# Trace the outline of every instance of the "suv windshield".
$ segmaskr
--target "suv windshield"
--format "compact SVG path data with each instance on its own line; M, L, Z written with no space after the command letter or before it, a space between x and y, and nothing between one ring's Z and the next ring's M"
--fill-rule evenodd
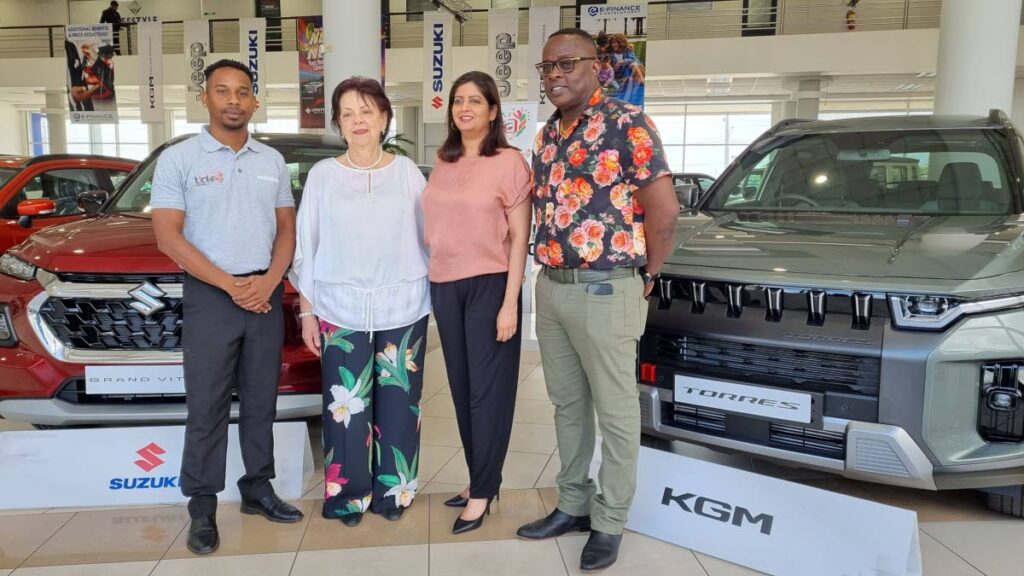
M776 137L755 145L745 153L701 209L708 210L855 213L942 214L1007 214L1014 206L1015 187L1007 172L1010 150L1004 136L996 130L975 129L832 133Z
M301 199L302 191L309 171L315 163L323 159L340 155L344 150L339 146L326 145L312 146L275 142L271 140L266 142L282 154L290 174L292 191L297 207ZM150 210L150 202L153 175L157 164L157 157L150 157L132 176L130 181L120 188L117 196L107 208L109 213L129 213L148 214Z

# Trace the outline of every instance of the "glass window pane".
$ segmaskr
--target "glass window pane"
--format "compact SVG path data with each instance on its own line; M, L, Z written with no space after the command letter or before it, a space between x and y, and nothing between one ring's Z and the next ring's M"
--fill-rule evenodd
M671 172L683 172L683 146L665 146L665 150Z
M685 156L684 171L703 173L716 177L725 168L725 146L685 146Z
M140 160L145 159L149 152L149 148L147 144L121 144L119 148L119 156L125 158Z
M728 141L730 145L746 145L752 142L770 127L771 119L770 115L762 114L741 114L737 115L733 114L728 116Z
M148 142L148 130L147 126L137 119L122 119L119 124L118 129L119 143L144 144Z
M67 152L70 154L92 154L91 145L87 143L71 143L69 142L67 146Z
M730 163L743 152L746 148L746 146L729 146L728 151L728 156L727 160Z
M90 135L90 129L88 124L72 124L67 120L66 131L68 143L84 143L88 144L91 140ZM85 153L89 153L88 147L87 145Z
M105 143L116 143L117 139L117 134L116 125L110 124L102 124L100 127L100 142Z
M688 115L686 125L686 144L724 144L726 133L726 115Z
M105 143L98 146L99 154L103 155L108 156L116 157L118 155L116 143Z
M658 130L664 144L683 144L685 135L684 130L685 116L666 115L662 116L651 116Z

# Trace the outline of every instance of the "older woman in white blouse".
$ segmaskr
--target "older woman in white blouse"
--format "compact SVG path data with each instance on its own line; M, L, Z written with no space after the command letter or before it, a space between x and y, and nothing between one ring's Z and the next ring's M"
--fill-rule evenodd
M349 145L345 155L318 162L309 173L297 219L297 243L291 278L299 291L303 337L309 349L321 357L324 405L325 498L322 515L355 527L368 509L396 521L416 495L419 442L419 412L428 314L430 310L427 256L423 245L421 197L426 181L411 160L384 152L381 145L394 112L378 81L355 77L341 82L332 95L332 121Z

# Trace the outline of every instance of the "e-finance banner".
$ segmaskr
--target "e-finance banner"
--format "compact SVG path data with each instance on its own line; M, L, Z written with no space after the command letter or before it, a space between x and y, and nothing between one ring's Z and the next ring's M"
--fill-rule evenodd
M424 60L423 71L424 75L422 99L423 123L445 123L447 99L451 83L453 48L452 36L454 32L453 18L450 14L437 11L424 13Z
M560 7L554 7L530 7L529 12L529 56L528 89L527 100L538 102L538 121L545 122L554 112L556 108L547 101L543 82L533 66L543 60L542 55L543 47L548 37L561 27Z
M297 17L296 22L297 27L296 34L298 48L300 104L300 128L309 129L325 128L324 46L322 32L322 16Z
M259 103L250 121L254 123L267 123L268 94L265 85L263 73L266 69L267 60L265 56L266 18L243 18L239 21L241 62L247 64L254 77L253 91Z
M143 22L137 25L139 73L139 85L141 120L145 123L159 123L164 122L162 48L162 24L158 22Z
M100 124L118 122L114 81L114 50L111 24L91 24L89 25L66 25L65 42L69 110L72 123Z
M206 123L209 119L208 114L202 103L202 95L205 88L204 69L209 64L210 46L210 35L209 22L205 20L184 21L184 53L187 70L186 81L186 95L185 99L186 121L190 123Z
M500 97L503 99L516 100L516 94L518 70L517 66L518 22L519 17L517 8L489 10L488 18L489 72L496 82Z
M645 94L645 67L647 38L646 33L647 3L627 4L581 5L580 27L594 35L598 46L598 54L600 65L599 80L606 94L638 106L643 106Z

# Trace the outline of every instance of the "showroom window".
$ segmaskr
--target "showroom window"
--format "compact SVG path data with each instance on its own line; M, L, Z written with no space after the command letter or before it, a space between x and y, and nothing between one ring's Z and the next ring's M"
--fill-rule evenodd
M66 119L67 152L75 154L95 154L143 160L149 152L147 140L148 132L146 125L136 118L122 116L117 124L90 125L86 124L73 124ZM33 112L28 115L29 131L28 149L31 156L50 153L47 114Z
M673 172L695 172L717 177L732 160L749 144L770 127L770 114L754 113L733 113L711 114L694 113L688 111L681 115L650 115L658 128L664 144L670 167Z

